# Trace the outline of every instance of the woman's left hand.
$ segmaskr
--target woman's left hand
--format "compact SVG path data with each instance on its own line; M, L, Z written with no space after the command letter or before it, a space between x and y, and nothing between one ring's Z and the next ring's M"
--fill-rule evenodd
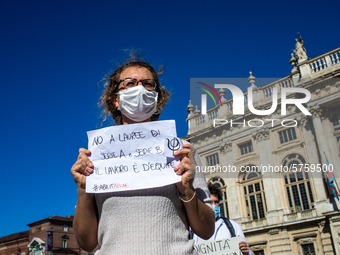
M175 157L181 155L183 157L179 165L174 168L177 174L182 176L181 182L176 183L177 187L180 197L183 202L191 229L200 237L204 239L209 239L213 235L214 231L215 222L215 218L213 210L200 199L198 195L195 197L195 191L193 187L193 183L196 167L196 163L194 157L195 153L195 149L188 144L184 144L182 149L179 150L174 153Z
M184 144L182 149L179 150L174 153L175 156L179 156L182 155L183 157L181 160L180 164L174 168L176 174L181 175L182 175L182 177L181 182L177 183L176 182L177 188L181 196L188 196L192 195L194 191L193 185L193 180L196 164L195 160L194 159L194 155L195 149L188 144Z

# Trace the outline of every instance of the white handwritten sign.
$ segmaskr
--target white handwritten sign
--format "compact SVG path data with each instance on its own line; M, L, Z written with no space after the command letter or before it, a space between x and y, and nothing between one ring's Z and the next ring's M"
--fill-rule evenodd
M214 241L210 241L198 243L194 244L194 249L198 251L200 255L201 254L222 255L242 255L242 253L240 249L239 248L239 242L243 241L242 237L235 237L231 238Z
M182 144L176 133L175 123L174 119L169 121L160 121L109 127L87 132L88 138L88 148L91 152L90 158L94 165L94 173L86 177L86 192L91 193L101 193L128 190L142 189L163 186L181 181L181 176L176 175L173 169L180 161L173 156L173 152L181 148Z

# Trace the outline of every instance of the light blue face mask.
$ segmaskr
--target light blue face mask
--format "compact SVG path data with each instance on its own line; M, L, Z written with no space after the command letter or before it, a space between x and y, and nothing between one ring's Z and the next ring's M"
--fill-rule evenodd
M216 205L212 205L212 207L215 213L215 217L217 218L219 216L220 212L220 207Z

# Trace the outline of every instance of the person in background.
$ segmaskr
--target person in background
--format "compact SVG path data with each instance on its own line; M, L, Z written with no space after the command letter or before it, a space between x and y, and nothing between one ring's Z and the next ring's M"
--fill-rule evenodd
M174 154L183 157L179 165L173 169L181 177L181 181L175 184L154 188L106 193L86 193L85 189L87 176L93 173L94 166L90 159L91 151L80 147L78 158L70 170L77 185L77 204L74 219L74 231L79 246L86 251L92 251L97 247L96 255L138 254L149 255L182 255L197 254L193 247L194 241L189 239L189 226L202 238L208 239L214 233L214 213L211 207L211 200L203 172L193 174L196 164L201 165L198 155L189 144L184 144L182 149L177 150ZM110 76L107 82L101 98L101 104L104 108L104 118L110 114L117 125L127 125L145 122L157 121L162 109L168 100L169 94L165 88L160 85L158 74L150 64L142 60L130 59L116 69Z
M195 234L193 236L195 243L203 242L208 241L212 241L224 239L239 236L244 240L239 243L239 247L243 255L253 255L252 251L251 251L241 228L235 221L224 218L219 217L220 211L219 202L222 198L222 194L220 189L218 189L215 185L209 184L208 186L210 194L212 201L212 206L215 213L215 231L212 237L208 240L201 239L200 237Z

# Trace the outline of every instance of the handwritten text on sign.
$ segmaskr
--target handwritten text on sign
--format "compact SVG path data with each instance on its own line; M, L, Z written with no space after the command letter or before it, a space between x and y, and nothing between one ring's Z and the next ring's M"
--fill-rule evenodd
M181 141L176 136L175 120L170 121L162 121L116 126L101 129L87 132L88 136L88 148L92 153L90 158L94 165L94 173L87 177L86 182L86 192L91 193L101 193L128 190L142 189L163 186L181 181L181 176L176 175L173 168L180 162L173 157L173 152L181 148Z
M210 241L198 243L194 244L194 249L198 251L200 255L201 254L220 255L242 255L242 253L239 248L239 242L243 241L242 237L234 237L232 238L225 239L214 241Z

